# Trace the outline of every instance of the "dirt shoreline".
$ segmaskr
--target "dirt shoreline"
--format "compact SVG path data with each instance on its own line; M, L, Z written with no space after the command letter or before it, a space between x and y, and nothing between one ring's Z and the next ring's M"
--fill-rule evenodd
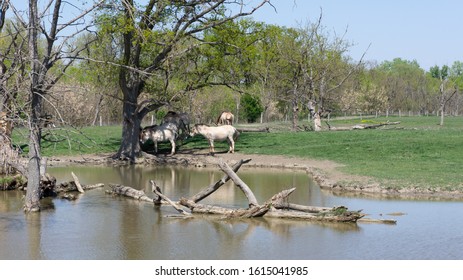
M404 187L399 189L387 188L383 186L373 178L343 173L339 170L342 165L338 163L326 160L319 160L282 156L236 153L232 154L224 153L218 153L213 156L209 155L208 150L189 150L185 151L181 151L172 156L166 155L150 156L137 160L136 164L154 165L159 164L192 166L200 168L203 167L216 167L221 159L230 164L232 164L242 159L252 159L245 167L276 168L298 169L305 171L314 178L314 179L322 189L331 191L342 195L376 197L412 199L441 200L463 200L463 191L451 191L419 187ZM48 166L76 164L91 164L96 165L100 164L121 165L121 161L111 159L112 154L89 154L91 155L71 156L61 156L48 158Z

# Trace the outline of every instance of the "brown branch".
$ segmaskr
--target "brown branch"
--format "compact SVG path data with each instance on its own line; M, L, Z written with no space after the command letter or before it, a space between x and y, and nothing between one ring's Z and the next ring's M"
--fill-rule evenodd
M72 172L71 173L71 174L74 180L75 186L76 184L77 189L80 193L84 193L84 191L77 176Z
M131 187L115 184L110 184L111 192L113 194L121 195L133 198L137 200L142 201L154 203L158 198L154 198L154 199L147 196L143 191L137 190Z
M221 159L219 165L219 166L223 172L225 172L236 185L237 187L241 189L248 199L249 205L250 207L254 206L258 206L258 204L257 200L255 196L251 190L244 181L241 180L234 171L230 168L228 164L226 163Z
M190 215L192 214L185 211L181 208L179 207L178 203L176 203L169 199L167 196L163 195L160 189L153 180L150 180L150 183L152 187L153 192L160 198L167 202L169 204L180 213L184 215Z
M218 189L227 182L230 178L226 173L221 179L210 185L208 187L192 197L188 200L195 202L196 203L202 200L207 197ZM234 164L232 168L233 172L237 172L241 166L243 164L247 163L251 161L251 159L247 159L245 160L241 160L238 162Z

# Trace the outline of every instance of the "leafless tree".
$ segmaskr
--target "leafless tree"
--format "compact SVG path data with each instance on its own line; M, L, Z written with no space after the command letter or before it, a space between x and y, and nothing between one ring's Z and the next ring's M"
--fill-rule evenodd
M86 9L82 9L75 3L66 2L59 0L44 1L43 10L39 11L38 6L39 0L29 0L28 13L19 10L10 2L10 7L14 14L16 23L21 27L27 30L27 39L29 53L27 63L28 72L23 74L28 78L28 108L23 108L28 117L27 124L29 131L29 157L27 171L28 182L24 210L28 212L40 210L40 185L41 173L40 166L42 158L41 151L41 136L42 132L41 121L44 102L47 102L47 95L52 88L63 76L66 70L78 57L85 47L75 48L71 40L76 36L87 31L91 24L87 17L89 13L101 5L103 1L97 2ZM71 10L76 11L75 16L68 17L69 15L63 16L64 11L68 12ZM57 69L51 75L50 71L53 68ZM27 14L27 19L23 16Z

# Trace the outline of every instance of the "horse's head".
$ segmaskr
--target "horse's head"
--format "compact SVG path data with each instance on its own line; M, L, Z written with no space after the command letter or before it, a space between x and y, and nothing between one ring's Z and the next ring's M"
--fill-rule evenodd
M140 129L139 140L142 145L143 144L149 139L149 134L147 129L142 129L141 131Z
M198 125L195 125L191 130L190 128L190 133L188 134L192 137L199 133L198 129Z
M157 125L151 125L153 126L148 126L142 129L140 129L139 138L140 143L143 144L151 137L151 132L157 130L155 129L159 126Z
M205 129L207 129L208 126L204 124L195 124L193 128L190 131L190 136L192 137L196 135L197 134L201 134L203 133Z

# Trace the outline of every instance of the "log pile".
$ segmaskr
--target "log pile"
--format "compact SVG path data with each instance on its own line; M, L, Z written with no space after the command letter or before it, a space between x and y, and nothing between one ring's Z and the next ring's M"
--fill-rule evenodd
M270 131L269 127L264 127L262 128L237 128L237 129L240 133L247 132L262 132L269 133Z
M189 198L182 198L176 202L172 201L161 193L160 188L156 185L154 181L150 181L154 192L154 198L148 197L143 191L139 191L127 186L115 185L110 185L111 189L110 193L130 197L141 201L150 202L164 203L172 206L181 214L189 217L193 214L210 214L221 215L227 218L244 218L261 217L298 219L314 221L343 222L355 222L365 216L359 211L350 211L345 207L323 207L307 206L288 203L288 198L295 190L295 188L284 190L274 195L262 204L259 203L251 189L246 183L242 181L236 173L242 165L250 161L250 159L241 160L231 167L226 163L222 161L219 163L219 167L225 174L222 178L202 190L198 193ZM229 180L232 180L248 199L248 208L241 209L237 209L198 203L215 192Z
M41 176L40 187L41 198L46 197L57 197L66 199L70 200L74 200L78 197L70 193L74 192L78 192L82 193L87 190L90 190L104 187L104 184L82 185L77 177L74 173L72 173L73 181L62 182L58 184L56 178L47 173ZM18 179L20 183L16 184L15 189L23 190L27 190L27 179L23 176L18 175Z
M388 122L390 121L381 123L373 124L357 124L353 126L349 127L335 127L331 126L328 122L326 122L329 130L332 131L338 131L353 130L372 129L380 128L380 127L392 125L397 125L401 123L399 121L395 122Z

